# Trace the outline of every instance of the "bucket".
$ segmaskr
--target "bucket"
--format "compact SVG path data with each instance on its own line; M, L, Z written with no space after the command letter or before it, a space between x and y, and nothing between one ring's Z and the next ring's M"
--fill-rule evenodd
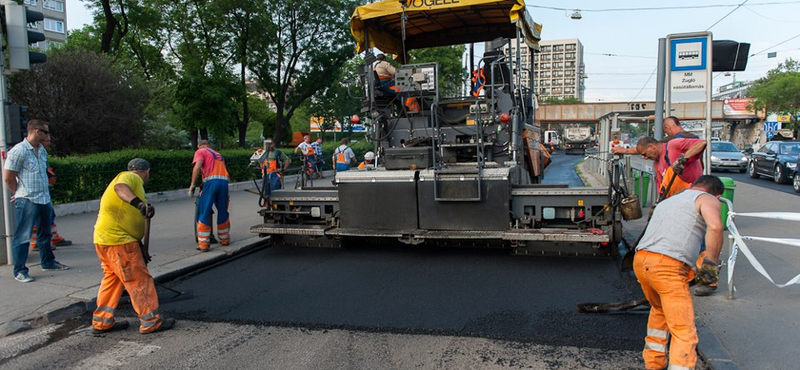
M625 197L620 203L620 210L624 220L633 220L638 219L642 217L642 211L640 207L639 198L636 194Z

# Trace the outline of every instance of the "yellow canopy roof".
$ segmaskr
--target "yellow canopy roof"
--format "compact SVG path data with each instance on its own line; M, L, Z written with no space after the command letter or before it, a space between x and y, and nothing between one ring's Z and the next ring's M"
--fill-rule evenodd
M408 0L405 12L407 16L405 50L467 43L489 41L500 37L515 38L517 27L521 30L522 37L529 47L537 49L540 38L541 25L534 22L526 10L524 0ZM350 23L351 32L357 42L357 52L363 52L367 46L377 48L386 53L403 54L401 17L404 12L399 0L385 0L360 6L355 10ZM365 26L369 31L369 45L365 45Z

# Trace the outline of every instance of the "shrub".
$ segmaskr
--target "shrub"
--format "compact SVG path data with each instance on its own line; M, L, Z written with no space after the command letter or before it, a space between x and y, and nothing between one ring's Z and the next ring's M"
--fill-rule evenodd
M108 185L118 173L126 170L128 161L137 157L146 159L152 164L149 182L145 186L146 192L157 192L189 188L192 168L193 151L189 150L162 151L156 150L122 150L108 153L95 154L79 157L75 156L65 157L49 157L50 164L58 177L57 182L51 192L54 204L99 199ZM224 158L232 182L251 180L258 173L248 165L252 151L248 149L220 150Z

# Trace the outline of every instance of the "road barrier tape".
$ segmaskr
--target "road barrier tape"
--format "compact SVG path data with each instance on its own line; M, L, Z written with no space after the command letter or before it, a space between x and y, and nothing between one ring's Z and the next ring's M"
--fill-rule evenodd
M760 262L755 257L750 249L745 242L745 240L766 242L791 246L800 247L800 239L778 238L751 236L742 236L739 232L734 222L735 216L762 218L789 221L800 221L800 213L782 212L735 213L731 211L728 215L726 223L733 241L729 258L728 259L728 268L727 277L729 298L733 298L734 287L732 282L734 273L735 264L739 250L746 257L757 272L758 272L776 286L780 288L796 284L800 284L800 273L784 284L776 283ZM733 210L733 203L725 199L720 199L728 204L729 209Z

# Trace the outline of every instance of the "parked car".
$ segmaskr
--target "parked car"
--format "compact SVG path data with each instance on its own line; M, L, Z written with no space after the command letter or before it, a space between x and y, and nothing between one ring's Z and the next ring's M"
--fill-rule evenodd
M795 164L795 169L793 177L793 187L795 192L800 193L800 170L798 170L798 167L800 167L800 155L798 155L797 161Z
M797 160L800 155L800 142L796 141L772 141L767 143L751 155L748 171L750 178L757 178L762 175L770 177L777 183L785 183L795 174L797 167Z
M737 170L741 173L745 173L748 165L748 157L732 143L728 141L711 141L711 167L712 171L719 170Z

